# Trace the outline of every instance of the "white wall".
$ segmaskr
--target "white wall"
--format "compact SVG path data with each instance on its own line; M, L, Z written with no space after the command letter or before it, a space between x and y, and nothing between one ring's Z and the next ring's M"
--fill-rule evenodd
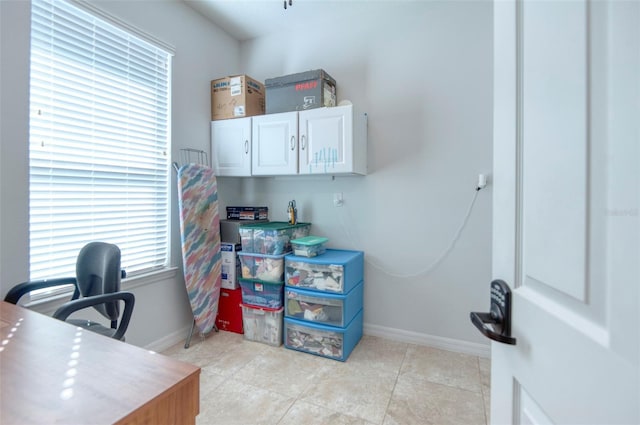
M209 81L220 76L243 72L261 79L322 67L338 81L338 99L349 99L369 114L369 175L365 177L313 178L219 178L220 207L238 203L269 205L272 219L284 219L287 202L295 197L302 221L312 221L314 233L329 236L331 246L366 251L365 326L368 332L432 343L435 337L464 341L483 347L486 341L469 323L468 311L487 310L491 255L491 188L481 191L467 225L451 254L432 272L422 273L448 246L471 201L477 174L491 172L492 6L486 1L424 2L370 2L358 20L344 20L336 7L336 22L308 33L277 34L240 45L187 7L171 1L97 2L98 6L174 46L172 155L176 160L181 146L209 150ZM0 187L0 293L27 277L28 192L27 165L29 2L2 0L0 4L1 34ZM183 331L190 319L180 271L177 276L134 288L137 304L128 341L142 346ZM180 265L178 223L174 216L172 238L173 264ZM332 207L332 192L344 192L345 207ZM173 191L173 211L178 210Z
M17 283L24 279L28 264L28 192L27 188L28 170L27 156L28 130L29 46L29 21L30 11L28 2L8 1L0 1L0 283L3 295L13 282Z
M356 20L341 19L340 6L336 6L336 20L325 27L288 34L278 34L242 43L241 69L259 80L322 67L338 81L338 100L348 99L369 114L369 176L363 177L315 178L256 178L243 180L243 193L226 190L226 184L238 178L219 179L221 198L225 203L245 203L269 206L271 219L285 219L287 201L296 198L301 220L313 222L312 233L328 236L332 247L363 250L365 254L365 331L431 343L436 336L479 344L488 344L469 322L469 312L488 310L491 255L491 187L480 192L468 223L452 253L437 267L425 274L425 270L445 251L464 217L473 196L478 173L490 173L492 164L492 7L490 1L433 1L425 2L368 2ZM344 192L344 208L332 207L333 192Z
M209 150L209 136L210 105L209 80L237 71L239 59L239 43L181 2L164 0L128 2L100 1L93 2L101 9L173 46L176 52L173 62L172 121L172 156L179 161L179 149L185 147ZM0 234L0 292L3 296L10 287L28 278L28 111L30 4L26 1L1 0L0 5L1 33L1 109ZM175 276L135 283L136 306L126 341L142 346L167 340L167 336L187 337L185 332L192 320L181 273L179 269ZM175 214L172 221L172 265L181 266L178 219ZM176 192L174 188L172 196L172 211L177 211Z

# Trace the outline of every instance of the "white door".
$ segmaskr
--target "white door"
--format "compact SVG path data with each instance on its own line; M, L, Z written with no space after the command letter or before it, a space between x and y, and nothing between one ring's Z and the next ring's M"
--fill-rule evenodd
M297 174L298 170L298 112L286 112L281 113L257 116L253 117L252 135L253 139L252 170L253 175L286 175Z
M516 338L516 346L492 342L491 422L497 424L517 423L594 424L640 424L640 332L639 293L640 279L639 175L640 163L640 1L527 1L501 0L494 2L494 202L493 278L504 280L513 289L512 336Z
M353 110L351 105L337 107L319 108L299 112L299 135L300 145L299 154L300 174L329 174L350 173L354 171L353 158L354 153L353 144Z
M212 167L217 176L251 176L251 117L234 119L211 121L211 128L212 156Z

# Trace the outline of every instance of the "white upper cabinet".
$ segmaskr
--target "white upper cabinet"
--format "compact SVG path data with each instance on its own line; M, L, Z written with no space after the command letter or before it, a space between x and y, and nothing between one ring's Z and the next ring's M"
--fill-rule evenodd
M366 116L354 117L352 105L338 107L322 108L299 112L299 174L366 174Z
M252 175L330 174L366 174L367 136L366 131L367 119L366 115L354 116L353 105L320 108L303 111L264 115L253 117L253 132Z
M262 115L253 117L253 123L252 174L261 176L298 174L298 112L286 112L274 114Z
M252 128L252 117L211 121L212 159L212 167L216 176L251 176Z

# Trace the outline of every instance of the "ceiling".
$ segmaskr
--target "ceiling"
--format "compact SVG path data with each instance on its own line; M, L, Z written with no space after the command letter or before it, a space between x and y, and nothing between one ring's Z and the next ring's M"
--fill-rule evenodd
M273 34L285 30L295 30L301 27L317 29L331 29L331 25L338 16L342 19L357 19L373 2L377 4L407 2L407 0L292 0L292 5L284 8L284 0L182 0L188 5L202 14L235 38L242 41Z

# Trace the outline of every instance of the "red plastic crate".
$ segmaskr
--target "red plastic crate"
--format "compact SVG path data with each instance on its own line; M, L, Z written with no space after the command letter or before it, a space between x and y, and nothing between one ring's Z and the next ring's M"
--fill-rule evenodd
M242 309L240 305L242 302L242 293L240 288L234 290L223 288L221 288L216 325L220 330L243 334L243 320Z

